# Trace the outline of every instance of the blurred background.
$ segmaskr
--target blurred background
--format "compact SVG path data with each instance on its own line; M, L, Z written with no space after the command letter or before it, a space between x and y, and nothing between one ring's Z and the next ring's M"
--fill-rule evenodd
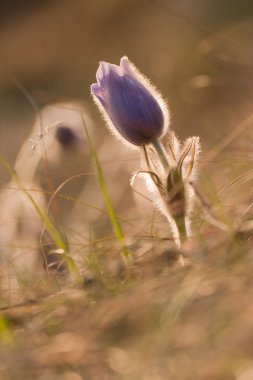
M171 125L181 139L194 134L200 136L204 153L219 142L245 118L251 113L253 96L253 46L252 42L253 30L253 2L248 0L183 0L179 2L175 0L95 0L91 1L73 0L27 1L16 1L2 2L0 6L0 46L1 50L0 71L0 126L1 130L0 153L13 164L24 139L30 134L36 115L33 108L24 93L24 89L38 106L42 107L60 102L79 102L83 103L93 119L93 131L104 169L112 173L119 162L129 161L128 174L138 167L138 155L123 148L108 132L90 96L90 84L95 81L95 75L99 61L103 60L117 64L123 55L127 55L144 74L150 78L168 101L172 116ZM252 148L251 140L245 139L243 154ZM9 176L0 168L1 182L2 184ZM121 177L127 183L130 175ZM117 180L112 186L119 185Z
M0 300L4 306L0 311L0 377L7 379L121 379L132 378L150 380L169 379L249 380L253 378L252 267L252 228L253 74L253 0L243 0L9 0L0 2L0 153L27 178L26 188L34 187L41 197L43 210L48 212L48 200L43 197L68 181L60 192L67 196L50 203L51 218L69 244L71 253L82 265L92 269L96 276L94 281L88 277L84 292L64 288L53 278L51 283L42 281L24 296L32 302L26 307L7 309L9 292L2 292ZM132 191L129 185L130 174L139 169L138 151L126 148L109 133L90 96L90 85L94 82L99 60L117 64L124 54L156 85L167 100L171 111L171 126L181 140L199 134L202 147L200 176L197 186L217 220L232 220L234 226L239 226L244 217L249 218L250 228L237 235L232 228L225 232L202 222L202 210L194 215L196 243L193 238L185 248L193 264L180 269L170 265L173 249L168 240L162 241L153 237L169 237L168 224L162 216L154 215L153 205ZM117 266L119 251L107 216L84 135L80 112L83 108L88 127L102 166L109 192L129 245L136 258L129 279ZM32 218L23 219L22 209L15 207L19 198L12 192L13 198L5 196L11 188L8 183L2 198L3 225L0 219L1 231L5 238L12 229L6 223L6 214L17 228L9 240L17 249L24 240L15 240L15 232L23 229L25 238L30 237L34 222ZM44 148L41 137L40 108L47 146L46 163L50 167L50 177L43 162ZM8 175L0 165L0 184L6 183ZM28 178L32 166L37 178ZM136 181L137 190L144 191L140 181ZM63 126L53 129L56 123L63 121ZM40 225L37 232L41 238Z

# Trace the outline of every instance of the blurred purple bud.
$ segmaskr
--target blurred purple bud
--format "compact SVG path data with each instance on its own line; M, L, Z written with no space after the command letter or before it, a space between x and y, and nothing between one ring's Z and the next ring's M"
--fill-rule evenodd
M56 130L55 136L59 143L64 147L71 146L76 139L76 137L73 131L70 127L64 126L59 126Z
M165 102L158 92L140 72L135 67L126 57L121 58L119 66L105 62L101 62L96 75L97 83L91 85L91 92L95 101L105 118L112 132L116 133L132 144L139 146L149 143L163 136L167 131L169 124L169 113Z

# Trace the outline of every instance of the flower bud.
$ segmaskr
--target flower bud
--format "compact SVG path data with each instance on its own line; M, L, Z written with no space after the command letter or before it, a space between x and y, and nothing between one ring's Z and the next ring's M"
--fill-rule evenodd
M169 124L169 113L165 102L157 91L126 57L121 58L119 66L105 62L100 63L96 76L98 82L91 86L91 92L95 101L113 133L133 144L139 146L150 143L157 139L161 138L167 131Z

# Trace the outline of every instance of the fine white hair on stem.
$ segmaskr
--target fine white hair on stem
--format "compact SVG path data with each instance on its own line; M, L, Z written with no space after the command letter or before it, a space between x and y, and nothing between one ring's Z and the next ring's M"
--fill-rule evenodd
M146 187L150 193L154 204L161 213L165 216L169 223L173 237L178 248L181 243L181 239L190 235L190 216L193 206L194 192L191 184L195 181L196 177L197 160L200 152L199 137L189 137L182 146L173 131L169 130L163 141L164 145L160 145L166 155L166 159L168 163L168 167L163 165L159 153L151 146L144 147L141 157L141 170L135 173L131 180L132 185L136 177L140 177L145 181Z
M162 193L162 188L160 192L157 183L157 178L160 182L160 180L156 173L143 170L133 173L133 174L130 180L130 185L134 188L134 183L137 178L142 179L145 183L147 189L151 195L151 199L154 205L161 215L165 216L169 224L172 236L174 240L177 247L180 248L180 238L178 230L175 221L169 212Z

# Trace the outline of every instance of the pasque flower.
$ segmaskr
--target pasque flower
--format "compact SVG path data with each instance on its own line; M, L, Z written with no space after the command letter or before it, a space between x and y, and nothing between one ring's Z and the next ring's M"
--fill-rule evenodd
M159 93L126 57L121 58L119 66L105 62L101 62L96 75L97 83L91 85L91 92L96 103L100 109L112 132L131 143L138 146L144 145L152 142L163 136L167 131L169 124L169 113L165 102Z
M131 183L139 176L143 177L150 192L154 203L165 216L170 224L172 235L179 250L180 262L184 263L183 257L180 252L182 240L189 236L190 228L189 219L195 194L194 189L194 180L198 157L200 149L198 137L191 137L182 145L174 133L169 127L169 113L165 102L158 92L127 58L122 57L119 66L105 62L101 62L96 75L98 81L91 86L91 92L96 103L101 111L111 130L123 140L140 147L141 157L141 170L137 171L133 177Z

